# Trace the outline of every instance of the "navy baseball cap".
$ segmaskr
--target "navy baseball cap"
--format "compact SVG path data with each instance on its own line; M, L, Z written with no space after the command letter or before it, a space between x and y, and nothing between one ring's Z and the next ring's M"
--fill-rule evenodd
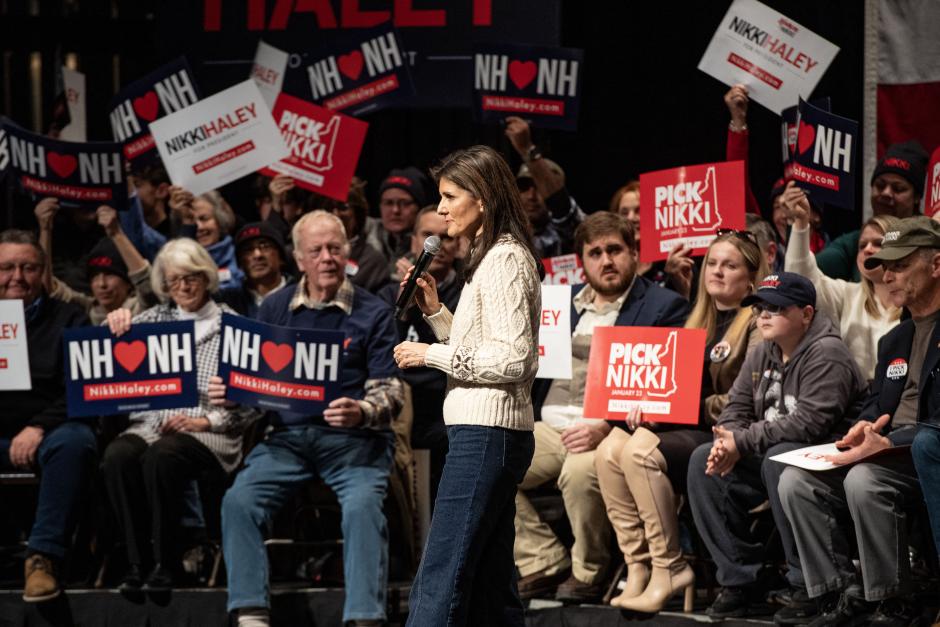
M816 307L816 289L810 280L799 274L788 272L779 272L768 275L761 280L755 293L745 297L742 301L742 306L749 306L759 302L765 302L773 305L784 306L796 305L802 307L808 305Z

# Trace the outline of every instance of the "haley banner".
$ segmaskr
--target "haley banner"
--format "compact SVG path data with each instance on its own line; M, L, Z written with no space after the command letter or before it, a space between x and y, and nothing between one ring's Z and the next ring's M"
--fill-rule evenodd
M196 407L198 403L197 379L193 320L136 324L126 333L118 337L113 336L107 327L94 326L63 330L68 416L74 417L117 414L138 411Z
M580 257L575 253L554 257L541 259L545 272L545 276L542 281L543 285L574 285L584 283L585 279L584 273Z
M859 127L857 122L825 111L801 100L799 106L799 115L796 150L792 160L785 169L785 178L797 181L799 187L810 190L813 200L854 210L855 190L856 154L858 150Z
M536 378L559 379L570 379L572 374L571 321L571 285L543 285L541 289L542 301L539 335L539 367Z
M299 186L317 193L342 201L346 200L368 127L367 123L282 93L277 99L273 112L274 119L290 152L290 157L261 170L266 175L286 174L292 177Z
M623 421L631 409L638 406L642 409L645 419L650 422L693 424L698 423L702 372L706 333L705 329L682 329L658 327L616 327L595 327L592 340L584 399L584 417Z
M538 126L574 131L577 127L584 54L581 49L494 44L475 46L473 107L476 120L483 122L500 122L510 115L523 117Z
M215 189L287 157L289 153L259 89L251 78L182 110L160 119L149 125L170 180L196 195Z
M667 258L671 250L681 243L692 250L692 256L703 255L720 228L743 229L745 225L744 166L742 160L681 167L642 174L640 178L641 192L641 210L640 215L643 244L640 248L640 262L653 262Z
M782 162L786 165L793 156L796 150L797 140L797 127L799 112L798 104L787 108L781 112L781 132ZM831 111L831 104L829 96L810 101L812 105L825 111Z
M410 77L408 60L396 31L389 27L365 31L354 35L347 34L331 35L330 46L316 53L307 69L313 100L329 110L342 111L354 116L372 112L391 106L406 106L415 92Z
M18 299L5 299L0 301L0 390L31 390L31 385L27 336L24 313L23 301Z
M0 172L6 165L24 190L37 198L56 196L64 206L77 206L93 210L103 203L118 209L125 209L127 204L127 187L123 157L119 143L78 143L56 140L27 131L6 118L0 118Z
M940 209L940 146L932 154L928 165L927 174L927 186L925 194L925 211L926 215L931 216L935 215Z
M342 396L342 364L344 345L344 335L341 331L289 328L262 323L245 317L223 314L222 327L222 345L218 372L226 386L226 399L267 410L286 411L320 416L330 402Z
M192 72L185 58L180 57L126 86L112 98L109 108L111 126L114 139L124 144L125 155L131 162L152 160L156 155L154 141L148 130L149 124L164 116L181 110L199 101L199 92Z
M255 81L262 93L269 108L273 108L278 95L281 91L288 62L289 54L262 41L259 41L251 71L251 76Z
M778 114L802 97L807 99L838 52L839 48L796 22L756 0L735 0L724 17L698 65L699 69L730 86L740 83L747 86L749 97Z

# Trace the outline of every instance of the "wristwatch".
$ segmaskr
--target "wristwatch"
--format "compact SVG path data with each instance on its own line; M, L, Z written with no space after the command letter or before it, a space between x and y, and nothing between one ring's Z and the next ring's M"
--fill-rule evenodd
M538 148L534 143L528 149L525 154L524 161L528 163L542 158L543 156Z

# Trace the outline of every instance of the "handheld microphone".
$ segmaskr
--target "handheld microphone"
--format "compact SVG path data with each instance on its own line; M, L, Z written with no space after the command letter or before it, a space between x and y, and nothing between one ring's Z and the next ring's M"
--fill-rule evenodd
M439 250L442 242L438 236L430 236L426 238L422 252L414 264L414 269L410 275L396 302L396 317L400 320L404 320L407 311L413 301L415 293L418 287L416 281L420 277L425 273L433 258Z

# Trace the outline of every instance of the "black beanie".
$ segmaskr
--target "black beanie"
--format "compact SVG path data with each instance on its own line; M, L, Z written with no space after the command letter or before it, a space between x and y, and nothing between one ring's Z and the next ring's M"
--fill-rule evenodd
M401 169L392 169L381 183L379 190L379 195L389 188L397 188L407 192L413 197L419 208L426 206L432 199L430 191L431 185L427 176L416 167L408 167Z
M86 266L89 282L98 272L107 272L118 276L126 281L130 285L132 285L126 265L113 242L107 237L100 239L90 253Z
M924 189L927 163L929 158L927 153L920 143L914 139L908 141L894 144L889 147L884 155L879 161L873 173L871 183L881 174L890 173L897 174L911 183L918 197L922 197Z

